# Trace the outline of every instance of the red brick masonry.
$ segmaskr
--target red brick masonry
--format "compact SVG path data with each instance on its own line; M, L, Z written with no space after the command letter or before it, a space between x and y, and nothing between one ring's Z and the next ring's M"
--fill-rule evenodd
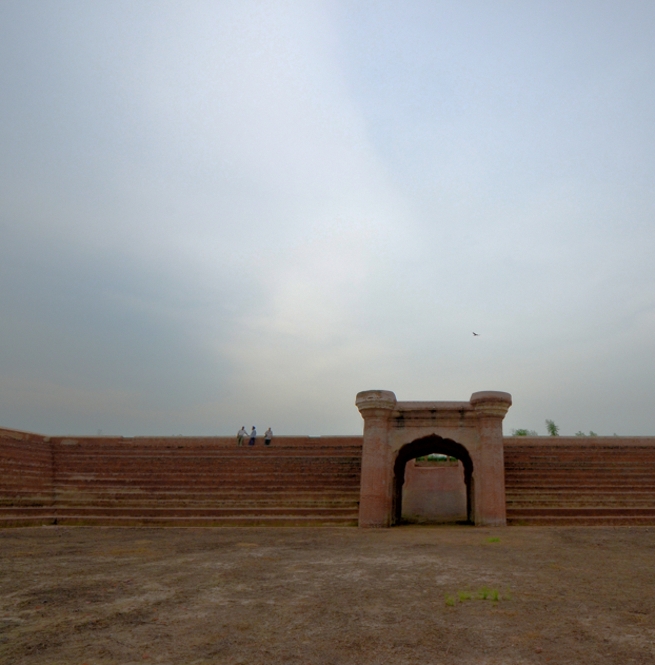
M199 526L249 525L357 525L363 437L275 437L273 445L237 448L234 437L51 437L0 429L0 527L47 524ZM504 437L507 516L509 524L655 524L655 437Z

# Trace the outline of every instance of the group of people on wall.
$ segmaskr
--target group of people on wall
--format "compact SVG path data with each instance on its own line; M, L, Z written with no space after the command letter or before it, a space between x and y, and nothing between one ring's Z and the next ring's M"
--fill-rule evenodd
M241 426L243 427L238 431L237 436L237 446L242 446L245 439L249 437L246 431L245 426ZM250 446L254 446L256 442L257 432L255 427L253 424L249 438L248 445ZM266 431L264 435L264 445L269 446L273 437L273 433L271 428L269 427Z

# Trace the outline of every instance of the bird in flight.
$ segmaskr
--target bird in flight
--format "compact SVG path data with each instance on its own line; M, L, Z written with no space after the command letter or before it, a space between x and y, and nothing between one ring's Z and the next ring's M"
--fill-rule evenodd
M471 333L474 335L472 336L479 336L481 335L475 332Z

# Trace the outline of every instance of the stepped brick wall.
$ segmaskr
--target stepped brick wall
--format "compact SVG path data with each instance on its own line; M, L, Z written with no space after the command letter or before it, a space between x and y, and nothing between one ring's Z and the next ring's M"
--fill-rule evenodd
M2 519L2 512L13 506L29 506L37 508L50 505L52 501L53 479L53 470L52 447L43 436L10 430L0 429L0 524Z
M586 524L590 525L655 524L655 437L505 437L504 446L508 524Z
M193 526L298 525L357 525L361 458L361 437L276 437L270 447L265 447L260 437L255 446L236 447L235 437L168 437L164 438L80 437L38 437L33 441L24 440L20 460L10 469L11 481L0 480L0 526L48 524ZM51 458L50 476L38 477L29 469L36 451L49 450ZM2 448L3 464L9 464L15 451ZM41 489L47 477L49 495L43 496Z
M357 525L362 437L276 437L268 449L259 437L256 447L236 447L235 437L51 437L0 429L0 526L22 526L43 524L220 526L225 525ZM505 437L505 468L508 524L655 524L655 437Z

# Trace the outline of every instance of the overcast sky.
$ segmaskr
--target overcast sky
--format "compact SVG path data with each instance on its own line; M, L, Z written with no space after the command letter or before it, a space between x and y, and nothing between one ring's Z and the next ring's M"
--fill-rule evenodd
M545 432L544 419L554 419L563 433L655 434L655 3L642 1L256 2L87 2L4 0L0 5L0 426L56 434L233 434L243 424L290 434L360 433L362 422L353 400L360 389L389 389L401 400L466 400L477 390L505 390L514 396L504 429L523 427Z

